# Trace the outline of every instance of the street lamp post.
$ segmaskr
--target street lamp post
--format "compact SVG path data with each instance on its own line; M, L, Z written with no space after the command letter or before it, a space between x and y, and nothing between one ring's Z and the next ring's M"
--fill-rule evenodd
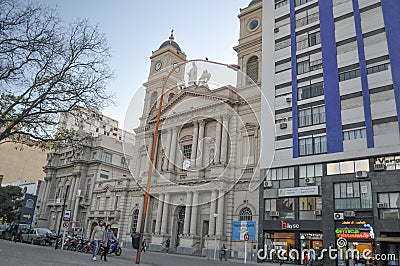
M214 260L216 260L216 254L217 246L217 242L216 229L214 232ZM214 222L215 227L216 227L218 215L218 213L214 213L215 224Z
M157 115L151 150L149 167L148 171L148 175L145 193L143 206L142 211L142 216L140 228L140 240L139 245L136 256L136 264L140 264L141 252L141 247L143 239L144 228L146 220L146 215L148 206L150 186L154 160L155 155L156 143L157 145L159 127L161 116L161 110L162 110L165 87L169 78L174 72L175 68L180 67L180 66L190 62L205 62L225 66L237 72L240 68L237 64L228 64L212 61L201 59L194 59L192 60L187 60L179 63L173 68L170 71L164 80L163 83L160 99Z

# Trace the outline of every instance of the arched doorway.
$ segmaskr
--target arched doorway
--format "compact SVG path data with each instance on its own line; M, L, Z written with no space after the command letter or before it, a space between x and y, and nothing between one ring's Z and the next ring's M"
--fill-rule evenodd
M175 242L173 246L176 250L176 247L178 247L180 243L180 237L183 233L184 224L185 212L186 207L184 206L180 206L176 208L175 214L175 218L174 220L176 221L174 227L175 225L175 236L174 238Z

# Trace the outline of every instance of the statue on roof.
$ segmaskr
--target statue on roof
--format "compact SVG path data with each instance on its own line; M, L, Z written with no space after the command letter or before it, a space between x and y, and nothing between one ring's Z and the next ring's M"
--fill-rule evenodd
M197 67L195 63L196 62L192 62L192 67L187 74L188 76L188 86L195 85L197 80Z
M198 82L199 86L204 86L208 87L207 83L210 79L211 77L211 73L209 73L207 69L205 69L202 74Z

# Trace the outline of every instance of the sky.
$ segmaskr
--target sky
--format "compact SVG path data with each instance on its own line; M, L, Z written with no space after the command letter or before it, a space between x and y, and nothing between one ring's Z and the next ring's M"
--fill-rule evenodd
M101 32L105 33L111 48L112 57L110 63L116 77L109 84L109 89L114 93L116 104L103 110L104 114L120 121L120 127L123 127L126 112L131 100L136 101L130 115L130 119L129 130L137 126L139 122L138 117L141 116L143 100L137 101L138 98L145 99L142 85L147 79L150 68L150 55L169 37L171 29L174 29L175 40L189 59L203 58L207 57L211 60L226 63L237 63L236 52L231 48L238 44L239 32L239 21L238 16L240 9L247 7L251 0L207 0L195 1L173 0L157 0L149 1L127 0L36 0L36 1L55 8L65 23L70 23L78 19L86 18L93 24L97 24ZM142 91L138 90L142 87Z

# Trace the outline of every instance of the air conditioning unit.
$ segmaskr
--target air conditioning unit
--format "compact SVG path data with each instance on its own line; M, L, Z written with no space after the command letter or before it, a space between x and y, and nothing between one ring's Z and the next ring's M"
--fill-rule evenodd
M272 181L264 181L264 188L272 188L272 185L273 187Z
M334 213L334 220L344 220L344 213Z
M322 210L315 210L314 213L316 216L322 216Z
M386 170L386 165L384 164L374 164L374 171L382 171Z
M368 177L368 172L364 171L356 171L356 178L360 179L364 179Z
M291 97L287 97L286 100L287 104L288 103L292 102L292 98Z
M305 177L305 182L307 185L311 185L315 184L315 178L313 177L307 177L306 179Z
M344 211L344 216L346 217L350 217L351 218L355 217L355 212L353 211Z
M274 28L274 32L277 33L279 32L279 28Z
M281 123L280 125L280 129L286 129L287 127L287 123Z
M377 208L388 208L389 206L389 204L387 203L377 203Z
M270 211L270 216L273 217L279 217L279 212L277 211Z

